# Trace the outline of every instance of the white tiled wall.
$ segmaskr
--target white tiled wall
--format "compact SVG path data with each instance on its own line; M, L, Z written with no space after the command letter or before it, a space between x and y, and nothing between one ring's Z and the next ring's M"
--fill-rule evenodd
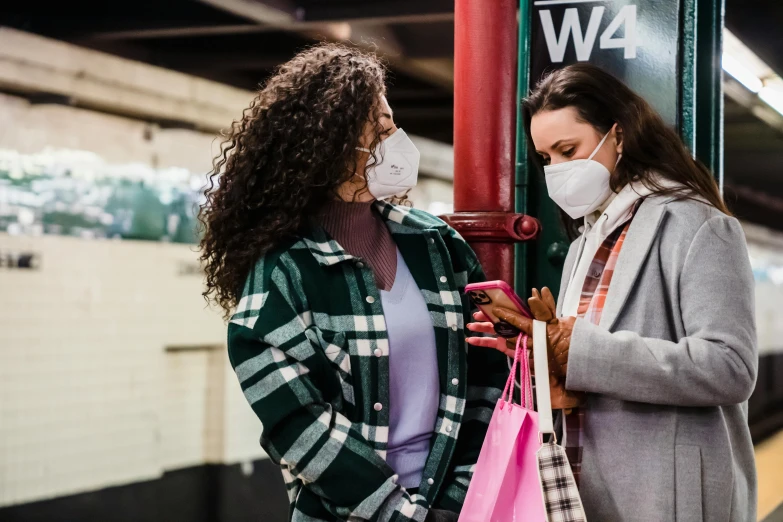
M52 236L31 238L0 235L0 250L31 251L41 256L40 270L0 269L0 506L158 477L164 470L208 462L236 462L264 456L258 444L260 425L243 398L225 355L225 327L220 315L204 306L199 275L179 275L180 266L196 263L192 246L132 241L92 241ZM213 349L166 352L166 346L209 346Z
M31 251L41 256L42 269L34 271L0 269L0 506L47 498L157 477L165 470L209 462L236 462L263 457L258 441L260 425L242 396L225 354L225 326L219 314L205 307L200 275L180 275L180 270L197 262L193 246L131 241L91 241L54 236L19 237L0 234L0 250ZM163 130L144 122L66 106L32 105L22 98L0 94L0 148L33 155L49 148L91 151L110 164L142 163L154 167L180 167L195 172L208 172L217 142L208 134L185 130ZM166 352L165 346L213 346L205 350Z

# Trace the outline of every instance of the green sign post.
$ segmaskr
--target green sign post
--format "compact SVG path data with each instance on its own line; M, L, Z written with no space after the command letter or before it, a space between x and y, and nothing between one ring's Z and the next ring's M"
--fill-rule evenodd
M616 75L651 103L668 124L676 127L694 154L712 170L722 184L722 130L723 122L721 53L724 10L723 0L520 0L520 13L518 86L519 100L549 71L580 61L589 61ZM519 295L528 296L531 287L549 286L556 294L568 244L560 225L557 208L548 197L543 177L530 163L520 110L518 109L516 155L516 211L534 216L541 221L544 229L536 242L517 244L516 261L516 287Z

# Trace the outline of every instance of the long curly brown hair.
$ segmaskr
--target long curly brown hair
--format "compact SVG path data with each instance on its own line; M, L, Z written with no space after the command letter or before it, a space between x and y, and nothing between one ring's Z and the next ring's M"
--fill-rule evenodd
M318 214L329 199L336 197L338 187L357 172L357 150L369 122L375 130L373 142L364 145L373 151L383 134L379 101L385 93L385 67L375 55L337 44L320 44L302 52L283 65L263 84L240 120L234 122L214 162L205 193L206 201L200 208L199 219L202 227L201 260L206 276L205 300L219 304L227 319L238 302L246 278L260 256L301 232ZM370 167L377 161L373 155Z

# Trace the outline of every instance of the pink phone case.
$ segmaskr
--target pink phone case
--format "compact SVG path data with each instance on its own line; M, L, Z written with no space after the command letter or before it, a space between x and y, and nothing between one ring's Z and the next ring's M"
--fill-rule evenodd
M506 282L498 280L471 284L467 285L465 290L469 295L472 301L489 319L495 326L496 333L503 337L516 337L520 333L517 328L497 318L492 312L492 305L498 305L502 307L514 310L531 319L532 315L529 309Z

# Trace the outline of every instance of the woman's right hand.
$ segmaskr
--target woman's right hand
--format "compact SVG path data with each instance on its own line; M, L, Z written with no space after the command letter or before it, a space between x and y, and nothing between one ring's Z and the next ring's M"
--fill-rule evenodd
M551 352L549 361L550 371L549 380L552 409L565 409L567 414L573 408L582 405L586 398L583 393L567 391L565 387L566 380L564 375L558 375L558 371L553 371L556 367L556 362ZM505 339L494 337L470 337L466 340L470 345L497 349L509 357L514 358L516 339ZM542 305L534 301L541 298L541 294L535 291L531 300L531 310L536 320L541 320L548 323L555 319L554 306L550 307L548 302ZM478 312L473 315L476 322L468 324L467 329L475 333L494 334L494 326L483 313ZM503 319L522 331L530 330L530 319L510 310L503 309ZM531 354L531 373L533 367L532 352Z
M570 391L566 389L567 360L571 334L575 317L557 318L555 299L550 290L544 287L540 293L537 289L532 289L532 296L528 301L529 308L535 320L547 323L547 347L551 403L553 409L564 409L568 415L571 409L583 405L586 400L586 395L581 392ZM530 320L512 310L494 308L493 313L499 318L519 328L530 324Z

